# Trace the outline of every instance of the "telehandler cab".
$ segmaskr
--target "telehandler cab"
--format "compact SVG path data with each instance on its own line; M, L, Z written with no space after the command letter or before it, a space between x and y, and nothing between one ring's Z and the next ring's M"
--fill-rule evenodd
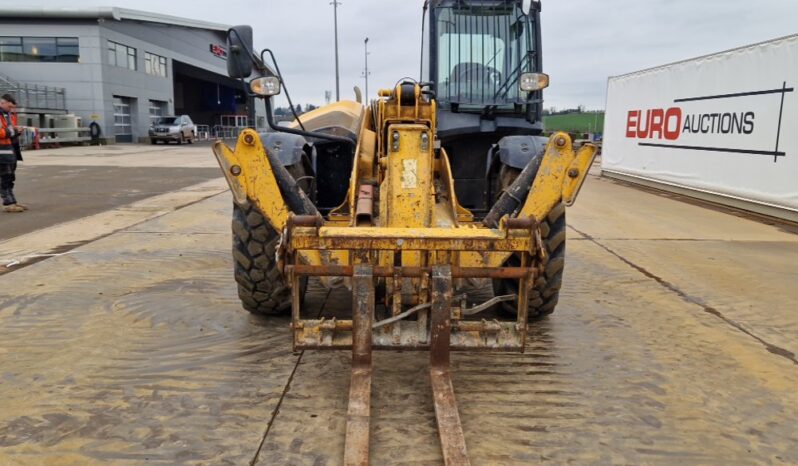
M351 349L353 354L344 464L368 464L372 349L413 349L430 351L430 373L443 457L447 465L469 464L449 369L449 350L524 351L528 320L552 313L557 302L564 264L565 207L573 203L597 152L590 143L576 149L565 132L542 138L541 97L549 78L541 72L540 33L540 3L526 0L434 0L424 3L425 31L421 81L402 79L392 88L380 90L377 99L365 104L343 100L302 115L289 126L278 126L272 118L271 97L281 92L282 80L278 66L270 67L253 51L251 27L233 27L228 34L228 70L231 77L240 78L248 94L264 98L271 132L242 131L233 149L218 140L212 148L233 193L233 248L236 281L243 306L255 314L290 312L294 349ZM302 307L308 277L318 277L326 287L348 286L352 293L352 317L341 319L313 316ZM495 297L481 303L470 302L467 291L474 283L493 286Z

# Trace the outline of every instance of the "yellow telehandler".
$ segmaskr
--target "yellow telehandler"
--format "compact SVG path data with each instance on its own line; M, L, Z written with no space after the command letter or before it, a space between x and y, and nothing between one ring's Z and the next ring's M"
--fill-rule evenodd
M577 149L565 132L541 137L542 89L548 85L548 76L540 72L540 3L526 0L434 0L424 4L429 81L403 79L367 104L343 100L302 115L286 127L273 121L271 99L284 85L275 61L274 70L253 52L251 27L233 27L228 34L228 73L241 81L247 94L264 98L270 131L243 130L232 149L219 140L212 147L234 197L233 219L235 276L243 306L252 313L271 314L290 311L294 349L351 349L353 355L344 458L345 465L368 465L372 350L428 349L434 403L443 455L446 465L469 464L449 368L449 351L524 351L528 322L554 311L564 268L565 206L572 205L593 161L597 147L586 144ZM352 317L343 319L313 316L302 307L308 277L317 277L326 287L348 286L352 293ZM480 304L469 301L467 284L493 285L494 297Z

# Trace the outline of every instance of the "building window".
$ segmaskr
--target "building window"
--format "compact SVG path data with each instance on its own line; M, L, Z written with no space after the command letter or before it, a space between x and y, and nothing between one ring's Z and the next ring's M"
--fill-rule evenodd
M147 52L146 51L144 57L145 69L145 73L153 75L163 77L167 77L167 62L166 58L158 55Z
M110 66L116 66L125 68L136 71L137 67L137 54L135 48L126 46L122 44L111 41L108 41L108 58Z
M56 38L58 59L59 62L71 62L75 63L79 62L79 43L78 38Z
M9 62L23 61L24 56L22 52L22 37L0 37L0 61Z
M77 37L24 37L0 36L0 62L56 62L75 63L79 62L79 42Z

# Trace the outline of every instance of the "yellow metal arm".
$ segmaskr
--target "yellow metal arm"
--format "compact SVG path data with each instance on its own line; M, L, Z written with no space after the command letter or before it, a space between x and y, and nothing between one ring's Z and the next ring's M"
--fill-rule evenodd
M213 151L233 194L235 202L240 205L248 201L255 204L276 231L281 232L286 226L290 212L281 193L274 174L259 136L254 130L246 129L240 134L234 151L220 141L214 142Z
M550 138L542 161L526 201L518 216L523 217L531 216L539 220L545 218L558 203L562 202L569 206L573 204L577 195L594 160L597 149L595 145L585 144L575 154L571 139L566 133L558 132Z

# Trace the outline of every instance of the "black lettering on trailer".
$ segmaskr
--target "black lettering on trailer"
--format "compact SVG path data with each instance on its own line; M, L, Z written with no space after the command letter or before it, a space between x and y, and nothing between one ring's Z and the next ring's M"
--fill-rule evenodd
M752 134L754 129L754 125L755 113L753 112L746 112L743 117L744 123L743 133L747 134Z

